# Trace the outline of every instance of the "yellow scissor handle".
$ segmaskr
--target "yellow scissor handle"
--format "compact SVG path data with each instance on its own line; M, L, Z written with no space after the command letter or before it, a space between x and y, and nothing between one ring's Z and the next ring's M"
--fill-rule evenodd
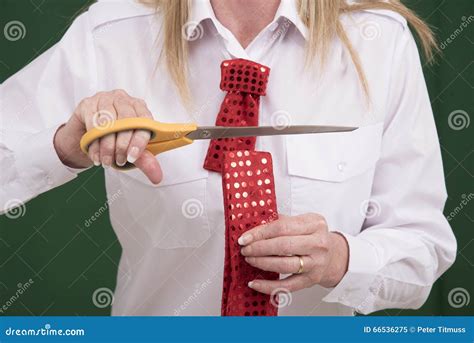
M80 143L80 147L83 152L87 154L90 145L93 141L111 134L131 130L146 130L151 131L152 135L146 149L155 155L190 144L194 141L185 136L196 130L198 126L194 123L162 123L149 118L126 118L124 119L119 119L91 129L82 136ZM114 168L124 170L135 168L133 164L127 162L124 166L118 166L114 164Z

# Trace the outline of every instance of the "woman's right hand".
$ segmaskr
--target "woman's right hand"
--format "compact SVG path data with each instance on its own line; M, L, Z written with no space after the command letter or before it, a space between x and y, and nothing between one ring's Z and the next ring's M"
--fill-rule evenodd
M82 100L67 123L59 128L54 139L54 145L57 153L64 165L74 168L85 168L94 165L101 165L106 168L111 166L114 162L118 165L124 165L127 161L136 165L149 179L152 183L157 184L162 180L162 172L159 164L154 155L145 149L150 138L150 132L143 130L134 130L111 134L93 142L90 146L87 155L82 152L79 145L81 138L85 132L94 127L100 126L117 119L133 117L141 117L152 118L152 114L143 100L132 97L123 90L115 90L107 92L100 92L93 96Z

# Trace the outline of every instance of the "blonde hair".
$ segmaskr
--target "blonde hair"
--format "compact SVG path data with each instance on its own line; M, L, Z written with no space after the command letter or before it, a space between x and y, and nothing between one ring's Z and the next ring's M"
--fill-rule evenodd
M324 65L325 58L333 37L337 35L349 53L355 67L364 93L369 99L369 87L358 55L345 32L340 19L341 14L363 10L374 9L391 10L403 16L415 31L419 39L426 58L431 61L434 55L434 51L439 51L432 31L426 23L398 0L360 0L349 5L346 0L296 0L299 16L308 29L309 35L306 48L306 66L311 65L317 55L322 66ZM186 100L190 100L187 79L188 42L182 35L182 29L189 19L191 7L191 0L138 0L141 2L159 9L164 15L163 31L164 41L162 55L165 59L168 70L178 89L180 95Z

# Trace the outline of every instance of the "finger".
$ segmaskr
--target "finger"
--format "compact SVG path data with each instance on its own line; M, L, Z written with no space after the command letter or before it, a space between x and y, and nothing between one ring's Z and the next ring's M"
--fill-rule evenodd
M241 236L237 242L241 245L247 245L256 241L269 239L281 236L309 235L315 232L320 224L321 221L325 221L323 217L317 214L305 214L291 217L284 217L275 221L256 227L248 231Z
M134 133L129 145L127 153L127 161L131 163L135 162L143 152L145 150L152 133L148 131L142 130L138 130L134 132ZM133 105L136 113L138 117L152 118L151 111L147 107L146 103L142 100L136 99Z
M249 257L274 256L311 255L314 251L316 246L315 237L312 235L308 235L304 236L282 236L278 237L254 242L242 248L241 251L242 255Z
M255 267L262 270L274 272L284 274L293 274L297 273L300 269L300 256L293 256L291 257L245 257L246 262ZM303 263L303 273L313 269L315 266L314 260L308 256L301 256Z
M153 184L158 184L162 179L162 171L160 166L157 160L153 154L146 150L145 150L140 157L136 160L134 164L144 173Z
M117 166L122 166L126 164L127 158L126 158L129 145L131 141L133 134L132 130L118 132L116 136L115 147L115 159ZM135 117L137 116L135 109L131 104L132 100L128 97L119 97L114 100L114 107L117 113L117 118L119 119Z
M141 99L134 99L133 105L137 114L138 117L153 118L151 111L148 108L145 101Z
M126 158L128 162L136 164L135 163L137 160L145 151L149 141L151 137L151 132L144 130L135 130L132 136L128 149Z
M86 131L94 127L94 117L98 111L98 101L96 97L95 97L85 99L79 104L78 109L80 117L84 124ZM99 144L99 140L95 140L89 145L88 150L88 155L89 159L93 162L95 166L99 166L100 164Z
M97 119L96 120L95 126L100 126L109 127L113 121L117 119L117 114L115 108L113 104L113 96L104 96L99 99L98 104L98 112L96 115ZM100 139L99 150L100 158L102 165L106 168L111 166L114 159L115 151L115 146L116 134L110 134L105 136Z
M257 291L262 293L271 295L276 293L277 291L294 292L311 286L310 279L306 275L302 274L298 274L296 275L292 275L284 279L278 280L265 280L257 279L249 282L248 286L253 289Z

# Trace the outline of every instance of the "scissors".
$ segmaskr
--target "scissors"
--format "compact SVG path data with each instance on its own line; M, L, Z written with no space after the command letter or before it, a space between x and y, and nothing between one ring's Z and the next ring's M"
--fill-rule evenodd
M111 134L129 130L147 130L151 132L151 137L146 149L155 155L191 144L195 140L260 136L304 134L343 132L355 131L358 127L327 126L308 125L280 127L266 126L229 127L213 126L204 126L200 127L193 123L164 123L148 118L125 118L106 123L100 126L88 130L82 137L80 143L81 150L87 154L89 145L96 140ZM124 166L113 165L115 169L125 170L135 168L133 164L127 162Z

